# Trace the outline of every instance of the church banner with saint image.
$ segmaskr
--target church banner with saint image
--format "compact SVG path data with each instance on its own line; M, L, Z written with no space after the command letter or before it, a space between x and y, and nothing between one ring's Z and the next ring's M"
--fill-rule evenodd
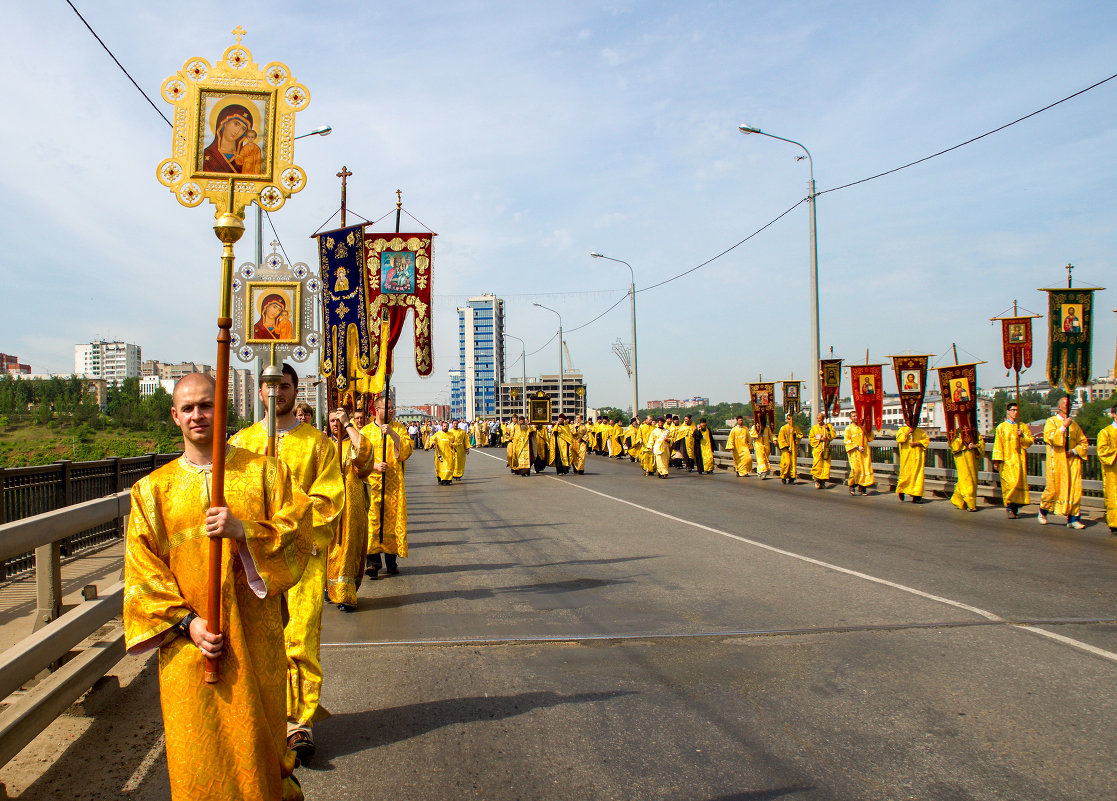
M903 419L908 426L914 428L918 426L925 396L929 355L911 355L891 356L901 404Z
M840 410L840 389L842 365L842 359L821 359L820 364L820 370L822 401L822 411L827 417L838 414Z
M321 373L329 381L331 405L346 405L345 400L356 401L355 395L362 394L356 383L375 368L369 333L365 272L364 225L356 226L317 234L323 304L323 333Z
M799 413L801 409L801 381L789 381L782 382L783 402L783 410L785 415L789 413L795 415Z
M1001 318L1002 326L1002 343L1005 369L1019 372L1031 366L1033 346L1031 321L1034 316Z
M374 337L371 346L372 361L379 364L381 348L388 349L386 376L392 372L392 352L402 333L409 309L414 313L413 321L415 345L414 362L417 373L421 376L430 375L433 368L431 295L432 289L433 233L369 233L365 235L366 260L369 290L369 318L375 320L388 317L387 337ZM383 386L383 376L379 371L373 380L376 385Z
M1093 293L1102 287L1086 288L1048 288L1040 291L1047 291L1049 298L1049 335L1047 373L1048 382L1054 387L1060 387L1072 394L1076 387L1089 382L1091 378L1091 363L1093 304Z
M758 426L766 426L770 429L774 428L775 420L775 401L774 382L758 382L749 384L750 392L750 398L753 409L754 423Z
M977 412L977 394L976 363L937 368L944 410L948 441L952 442L959 431L965 444L976 443L978 433Z
M880 430L883 420L882 364L873 365L850 365L854 413L861 419L864 427Z

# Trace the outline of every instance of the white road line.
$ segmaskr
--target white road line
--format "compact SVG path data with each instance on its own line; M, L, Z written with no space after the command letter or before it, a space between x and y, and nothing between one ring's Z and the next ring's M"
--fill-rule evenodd
M1117 653L1102 649L1081 641L1031 626L1014 624L999 615L961 602L922 591L915 588L809 557L685 519L586 487L570 480L565 480L546 474L544 477L564 485L608 499L678 523L719 535L774 553L837 572L970 612L994 622L1010 624L1014 627L1052 640L1117 663ZM481 454L500 461L504 460L489 454Z
M165 733L161 732L157 740L125 784L122 789L123 793L135 792L141 785L164 751L165 745Z

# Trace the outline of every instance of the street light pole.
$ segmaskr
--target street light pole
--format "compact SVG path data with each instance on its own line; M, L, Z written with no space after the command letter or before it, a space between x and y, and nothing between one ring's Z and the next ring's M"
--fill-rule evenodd
M521 344L522 385L521 388L521 401L522 405L521 414L526 415L526 353L523 340L521 338L505 333L504 337L514 339Z
M812 365L811 370L812 415L817 415L822 409L820 379L821 359L819 315L818 268L816 211L816 191L813 173L813 160L808 149L797 141L767 133L758 128L741 124L738 129L744 134L757 134L796 145L804 151L808 160L810 177L807 197L809 212L810 236L810 278Z
M634 271L630 264L622 260L606 256L596 252L591 252L591 257L605 259L624 264L630 271L630 281L631 319L632 353L632 417L638 417L638 368L637 345L636 300L636 294L634 280Z
M533 305L555 313L558 318L559 360L559 364L560 368L558 378L558 409L557 414L563 413L564 404L563 391L563 381L564 365L561 314L555 310L538 303L533 303Z

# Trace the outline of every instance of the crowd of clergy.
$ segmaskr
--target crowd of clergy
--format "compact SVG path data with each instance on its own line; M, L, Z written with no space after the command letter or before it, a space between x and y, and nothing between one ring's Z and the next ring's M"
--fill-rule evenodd
M398 559L407 556L406 463L416 449L431 451L440 487L462 480L470 447L505 449L509 471L521 477L552 468L559 474L584 475L589 453L638 464L644 476L667 478L673 468L704 476L714 472L714 440L706 420L675 416L617 421L559 416L553 425L531 424L521 415L505 421L450 420L407 426L394 420L391 400L377 398L367 423L362 411L329 413L328 435L309 422L310 410L295 403L299 377L288 364L275 394L275 444L264 420L236 433L227 444L220 486L214 474L215 382L205 374L186 375L175 387L171 414L183 435L183 456L137 482L132 489L126 548L124 619L126 645L131 654L158 648L160 689L172 799L227 798L292 801L303 798L294 770L314 757L313 725L330 714L322 707L321 622L326 601L347 612L355 610L361 580L399 573ZM1063 400L1044 426L1047 474L1036 519L1045 525L1052 513L1081 530L1082 473L1089 442ZM780 428L738 417L725 442L735 476L765 479L775 470L784 484L797 484L797 454L804 435L789 414ZM1007 515L1014 519L1030 501L1025 456L1034 439L1012 402L993 435L992 458ZM895 491L900 501L923 502L927 433L906 425L896 435L900 469ZM986 446L981 436L960 431L950 443L958 476L950 502L960 510L976 511L977 481ZM841 436L850 470L844 482L852 496L866 495L875 485L871 452L874 430L855 417ZM1096 443L1103 474L1107 524L1117 534L1117 405ZM834 429L821 413L806 435L812 458L810 476L817 490L830 487ZM211 625L206 589L212 579L207 567L211 544L220 551L220 625Z

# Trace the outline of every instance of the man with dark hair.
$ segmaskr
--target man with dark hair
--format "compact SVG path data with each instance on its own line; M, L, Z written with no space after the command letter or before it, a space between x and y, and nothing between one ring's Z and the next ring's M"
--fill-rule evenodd
M184 375L174 389L171 417L183 432L183 456L146 476L132 487L125 557L124 627L128 652L136 654L159 648L158 668L171 796L176 801L216 797L247 799L303 798L292 773L296 762L286 743L286 659L283 645L280 594L297 584L310 552L311 502L291 481L285 466L237 447L227 450L225 506L210 506L215 400L214 380L204 373ZM221 538L221 633L208 632L207 576L210 541ZM219 659L217 683L203 682L203 671L208 659Z
M336 535L337 523L344 507L344 484L335 446L327 436L313 427L299 422L293 412L299 377L291 365L283 363L282 378L276 389L275 404L276 441L274 454L290 473L294 482L312 500L313 516L308 536L313 540L311 554L299 583L286 592L290 619L284 630L288 666L287 723L288 745L305 765L314 755L312 725L322 715L319 706L322 678L320 655L321 621L325 595L328 550ZM268 434L266 421L261 421L237 433L230 441L232 445L262 455L268 452ZM266 407L269 402L268 388L261 383L259 394Z
M706 417L699 420L698 426L693 433L694 453L695 464L699 475L713 473L714 466L712 433L708 427Z
M1027 448L1034 444L1034 439L1027 426L1018 423L1018 403L1009 401L1006 408L1006 418L995 430L992 458L993 466L999 473L1003 500L1008 518L1017 518L1020 507L1029 503L1026 457Z

